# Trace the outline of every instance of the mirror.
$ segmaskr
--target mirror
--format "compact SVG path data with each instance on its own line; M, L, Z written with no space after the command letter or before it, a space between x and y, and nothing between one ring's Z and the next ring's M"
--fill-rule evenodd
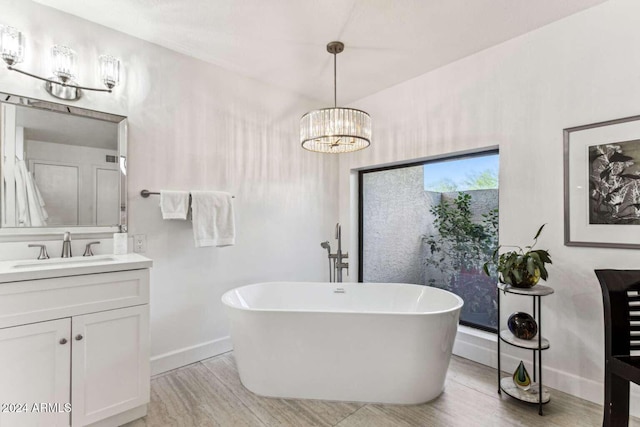
M104 232L126 230L126 117L0 93L0 134L3 157L0 169L2 177L1 196L1 220L0 234L41 233L49 231L58 232L62 229L80 232Z

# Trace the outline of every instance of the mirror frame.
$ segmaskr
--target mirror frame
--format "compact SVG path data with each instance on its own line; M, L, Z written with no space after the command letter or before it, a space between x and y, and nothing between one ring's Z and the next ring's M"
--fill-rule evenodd
M0 241L10 241L31 240L37 236L44 238L59 235L67 231L80 238L84 235L89 235L95 237L96 234L107 234L127 231L127 176L128 122L127 117L53 102L0 92L0 102L20 106L68 114L110 122L118 124L118 160L120 175L119 199L120 203L120 221L118 225L108 226L65 226L43 227L0 227ZM0 131L0 153L4 153L4 131ZM0 201L4 199L4 186L0 185ZM2 179L3 165L0 160L0 179ZM0 122L4 123L4 119L0 108Z

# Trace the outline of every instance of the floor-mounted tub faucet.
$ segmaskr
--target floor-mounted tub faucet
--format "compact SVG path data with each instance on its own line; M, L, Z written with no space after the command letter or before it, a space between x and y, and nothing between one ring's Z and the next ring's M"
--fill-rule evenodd
M327 241L321 243L321 248L327 249L329 262L329 276L330 282L343 282L342 271L343 269L347 269L347 276L348 272L349 264L342 261L348 258L348 253L342 253L341 242L341 226L337 222L336 227L335 237L338 241L338 249L336 253L332 254L329 242ZM331 265L333 261L333 269Z
M348 273L349 264L342 261L348 257L348 252L343 254L341 247L341 226L338 222L336 225L336 238L338 241L338 249L336 255L336 261L335 265L336 275L336 282L343 282L342 274L342 270L346 268Z

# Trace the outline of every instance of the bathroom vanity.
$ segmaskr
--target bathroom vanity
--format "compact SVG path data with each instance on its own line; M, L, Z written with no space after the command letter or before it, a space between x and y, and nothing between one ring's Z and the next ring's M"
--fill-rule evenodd
M146 415L150 390L149 341L149 271L152 261L137 254L128 254L0 262L0 426L117 426Z

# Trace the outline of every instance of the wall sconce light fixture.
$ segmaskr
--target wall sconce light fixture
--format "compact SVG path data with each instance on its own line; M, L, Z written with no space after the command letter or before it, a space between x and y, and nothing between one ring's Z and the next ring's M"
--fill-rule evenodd
M52 77L46 78L15 68L24 58L25 37L19 30L10 26L1 26L0 31L0 55L10 70L44 81L46 91L54 97L67 100L78 100L82 95L82 91L85 90L111 93L113 88L119 83L120 71L120 60L110 55L103 55L99 56L100 76L102 81L106 88L94 88L81 86L76 83L77 73L77 54L67 46L59 45L54 45L51 50Z

